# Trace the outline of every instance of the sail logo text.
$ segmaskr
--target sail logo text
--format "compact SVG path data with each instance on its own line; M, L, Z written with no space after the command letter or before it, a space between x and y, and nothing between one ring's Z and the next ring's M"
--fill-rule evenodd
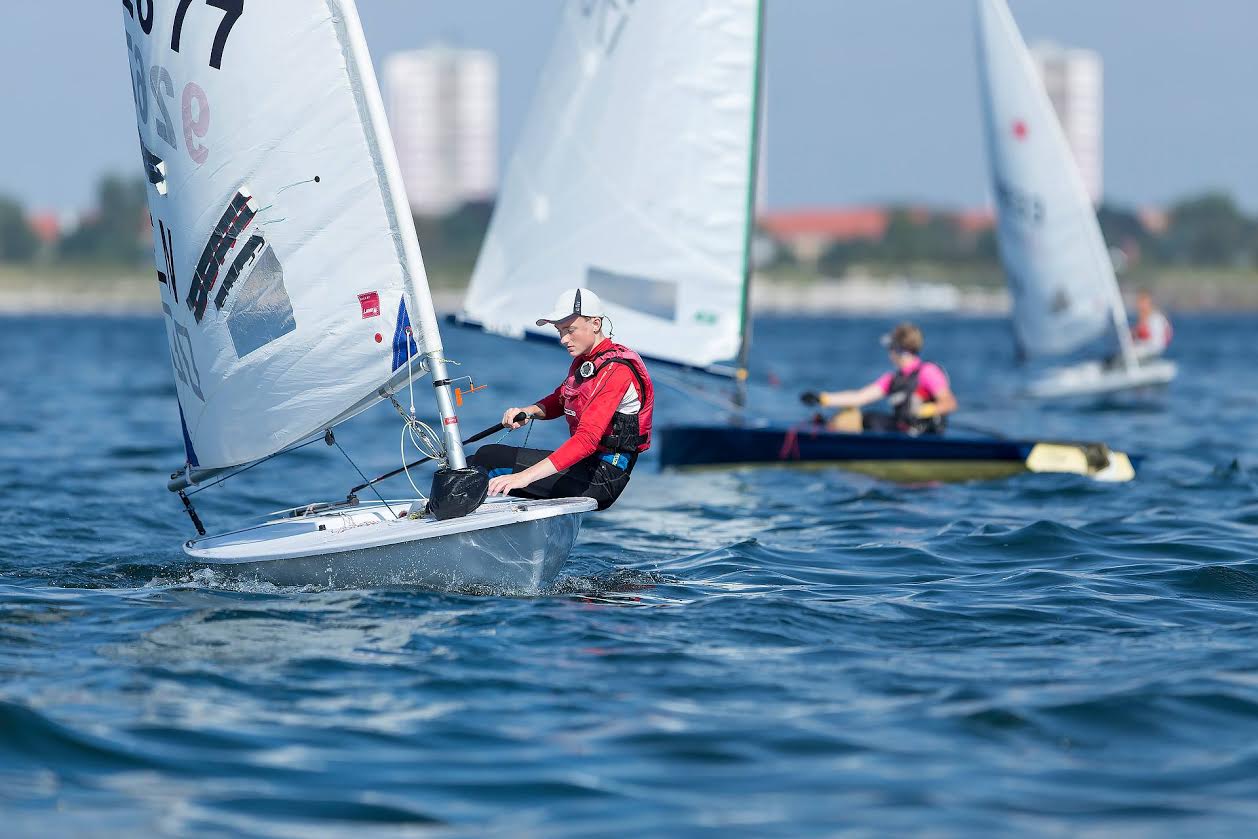
M360 305L362 317L364 319L381 316L381 312L380 301L378 292L371 292L358 294L358 300Z
M1010 185L1002 180L996 180L995 185L996 198L999 205L1012 217L1024 222L1038 225L1043 223L1046 213L1044 200L1037 194L1019 189Z
M151 105L155 103L157 112L153 115L157 136L174 151L180 149L167 100L175 101L175 85L169 70L159 65L145 66L141 50L128 31L126 35L129 59L132 63L132 84L137 116L142 133L149 125ZM193 162L200 166L209 158L209 148L199 142L206 137L210 126L210 102L204 89L194 81L183 86L180 102L180 111L182 118L182 134L186 150ZM145 147L146 170L162 163L161 158L154 156L156 164L148 159L152 153ZM153 179L150 173L150 181L156 185L160 182Z

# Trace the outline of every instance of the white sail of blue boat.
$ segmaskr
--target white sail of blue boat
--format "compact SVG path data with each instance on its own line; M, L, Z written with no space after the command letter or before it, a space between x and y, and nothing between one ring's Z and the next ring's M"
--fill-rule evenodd
M1012 300L1014 330L1021 354L1028 359L1059 359L1096 347L1110 357L1108 365L1093 363L1057 371L1030 389L1035 395L1050 396L1112 391L1167 383L1174 374L1174 365L1160 360L1141 364L1133 352L1125 310L1112 262L1079 170L1050 100L1005 0L975 0L979 78L992 191L995 200L997 241Z
M565 2L558 32L508 171L465 300L461 320L507 336L547 335L532 322L537 300L551 300L567 287L594 289L604 302L615 330L646 356L704 370L737 359L746 342L748 236L753 219L761 9L758 0L597 3Z
M443 349L424 266L363 32L353 0L288 0L164 3L128 0L121 5L143 166L147 176L158 284L174 371L187 463L170 484L180 492L220 472L259 461L313 438L404 388L412 378L430 375L438 429L426 439L447 471L465 466ZM206 562L240 566L292 582L337 572L341 579L365 579L363 567L425 582L537 582L566 558L587 500L486 505L455 523L422 517L423 505L372 507L355 503L330 518L294 517L236 534L189 541L187 553ZM506 539L483 538L494 529L514 534L524 557ZM570 519L555 528L535 522ZM348 538L350 528L377 525Z

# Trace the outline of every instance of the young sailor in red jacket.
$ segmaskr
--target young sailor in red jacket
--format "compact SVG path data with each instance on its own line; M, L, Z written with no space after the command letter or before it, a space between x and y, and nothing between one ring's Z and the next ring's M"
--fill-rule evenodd
M586 288L565 290L550 317L537 320L537 325L552 324L573 360L566 378L551 394L526 407L510 407L504 412L502 422L505 427L518 428L515 417L522 412L530 419L548 420L565 416L571 437L554 452L495 444L481 447L468 462L489 472L489 494L542 498L587 496L596 500L601 510L611 506L623 491L639 454L650 447L654 392L650 376L641 358L633 351L612 341L604 331L604 310L598 296Z

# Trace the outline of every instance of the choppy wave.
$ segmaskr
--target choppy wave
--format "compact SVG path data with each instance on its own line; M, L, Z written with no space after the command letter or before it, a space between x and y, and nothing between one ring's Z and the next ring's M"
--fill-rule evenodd
M0 803L14 835L459 835L478 836L906 834L1240 834L1258 817L1258 470L1258 443L1237 431L1249 415L1203 379L1246 380L1249 321L1187 321L1176 326L1186 392L1138 410L1050 411L992 396L976 421L1022 433L1100 437L1150 456L1138 482L1117 487L1064 476L1028 476L986 484L900 487L842 473L771 470L659 475L645 459L624 501L589 522L570 564L548 592L423 592L401 587L356 591L280 587L231 578L186 562L178 549L190 526L163 483L182 450L157 323L78 324L67 339L95 346L110 329L114 355L69 354L78 361L39 379L15 367L30 416L0 424ZM347 466L314 448L196 499L211 527L314 497L336 497L356 480ZM784 379L808 387L873 373L803 344L791 323L758 324L757 345ZM967 363L969 342L1005 340L997 323L936 321L927 330L961 394L1013 392L1012 373ZM460 334L449 349L472 370L517 351L513 375L496 381L496 400L534 399L562 358ZM393 420L383 411L353 422L338 435L369 472L391 468ZM815 341L836 330L865 333L872 347L884 323L843 320L805 331ZM0 351L27 342L20 322L0 329ZM760 391L760 405L787 410L791 393ZM488 422L496 404L466 408L470 428ZM75 393L76 412L51 409L64 390ZM680 400L661 403L663 416L694 409ZM99 373L123 364L128 380Z

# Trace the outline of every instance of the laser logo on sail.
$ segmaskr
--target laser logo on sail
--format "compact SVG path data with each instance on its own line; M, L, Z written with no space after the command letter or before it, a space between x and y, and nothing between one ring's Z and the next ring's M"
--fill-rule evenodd
M254 234L249 240L235 259L225 278L215 299L216 309L222 310L233 287L245 268L251 264L256 256L265 244L263 236Z
M208 304L209 294L217 280L219 271L228 253L235 245L238 239L256 216L258 209L257 205L248 189L242 186L238 191L216 225L201 255L185 302L194 315L198 323L202 321Z

